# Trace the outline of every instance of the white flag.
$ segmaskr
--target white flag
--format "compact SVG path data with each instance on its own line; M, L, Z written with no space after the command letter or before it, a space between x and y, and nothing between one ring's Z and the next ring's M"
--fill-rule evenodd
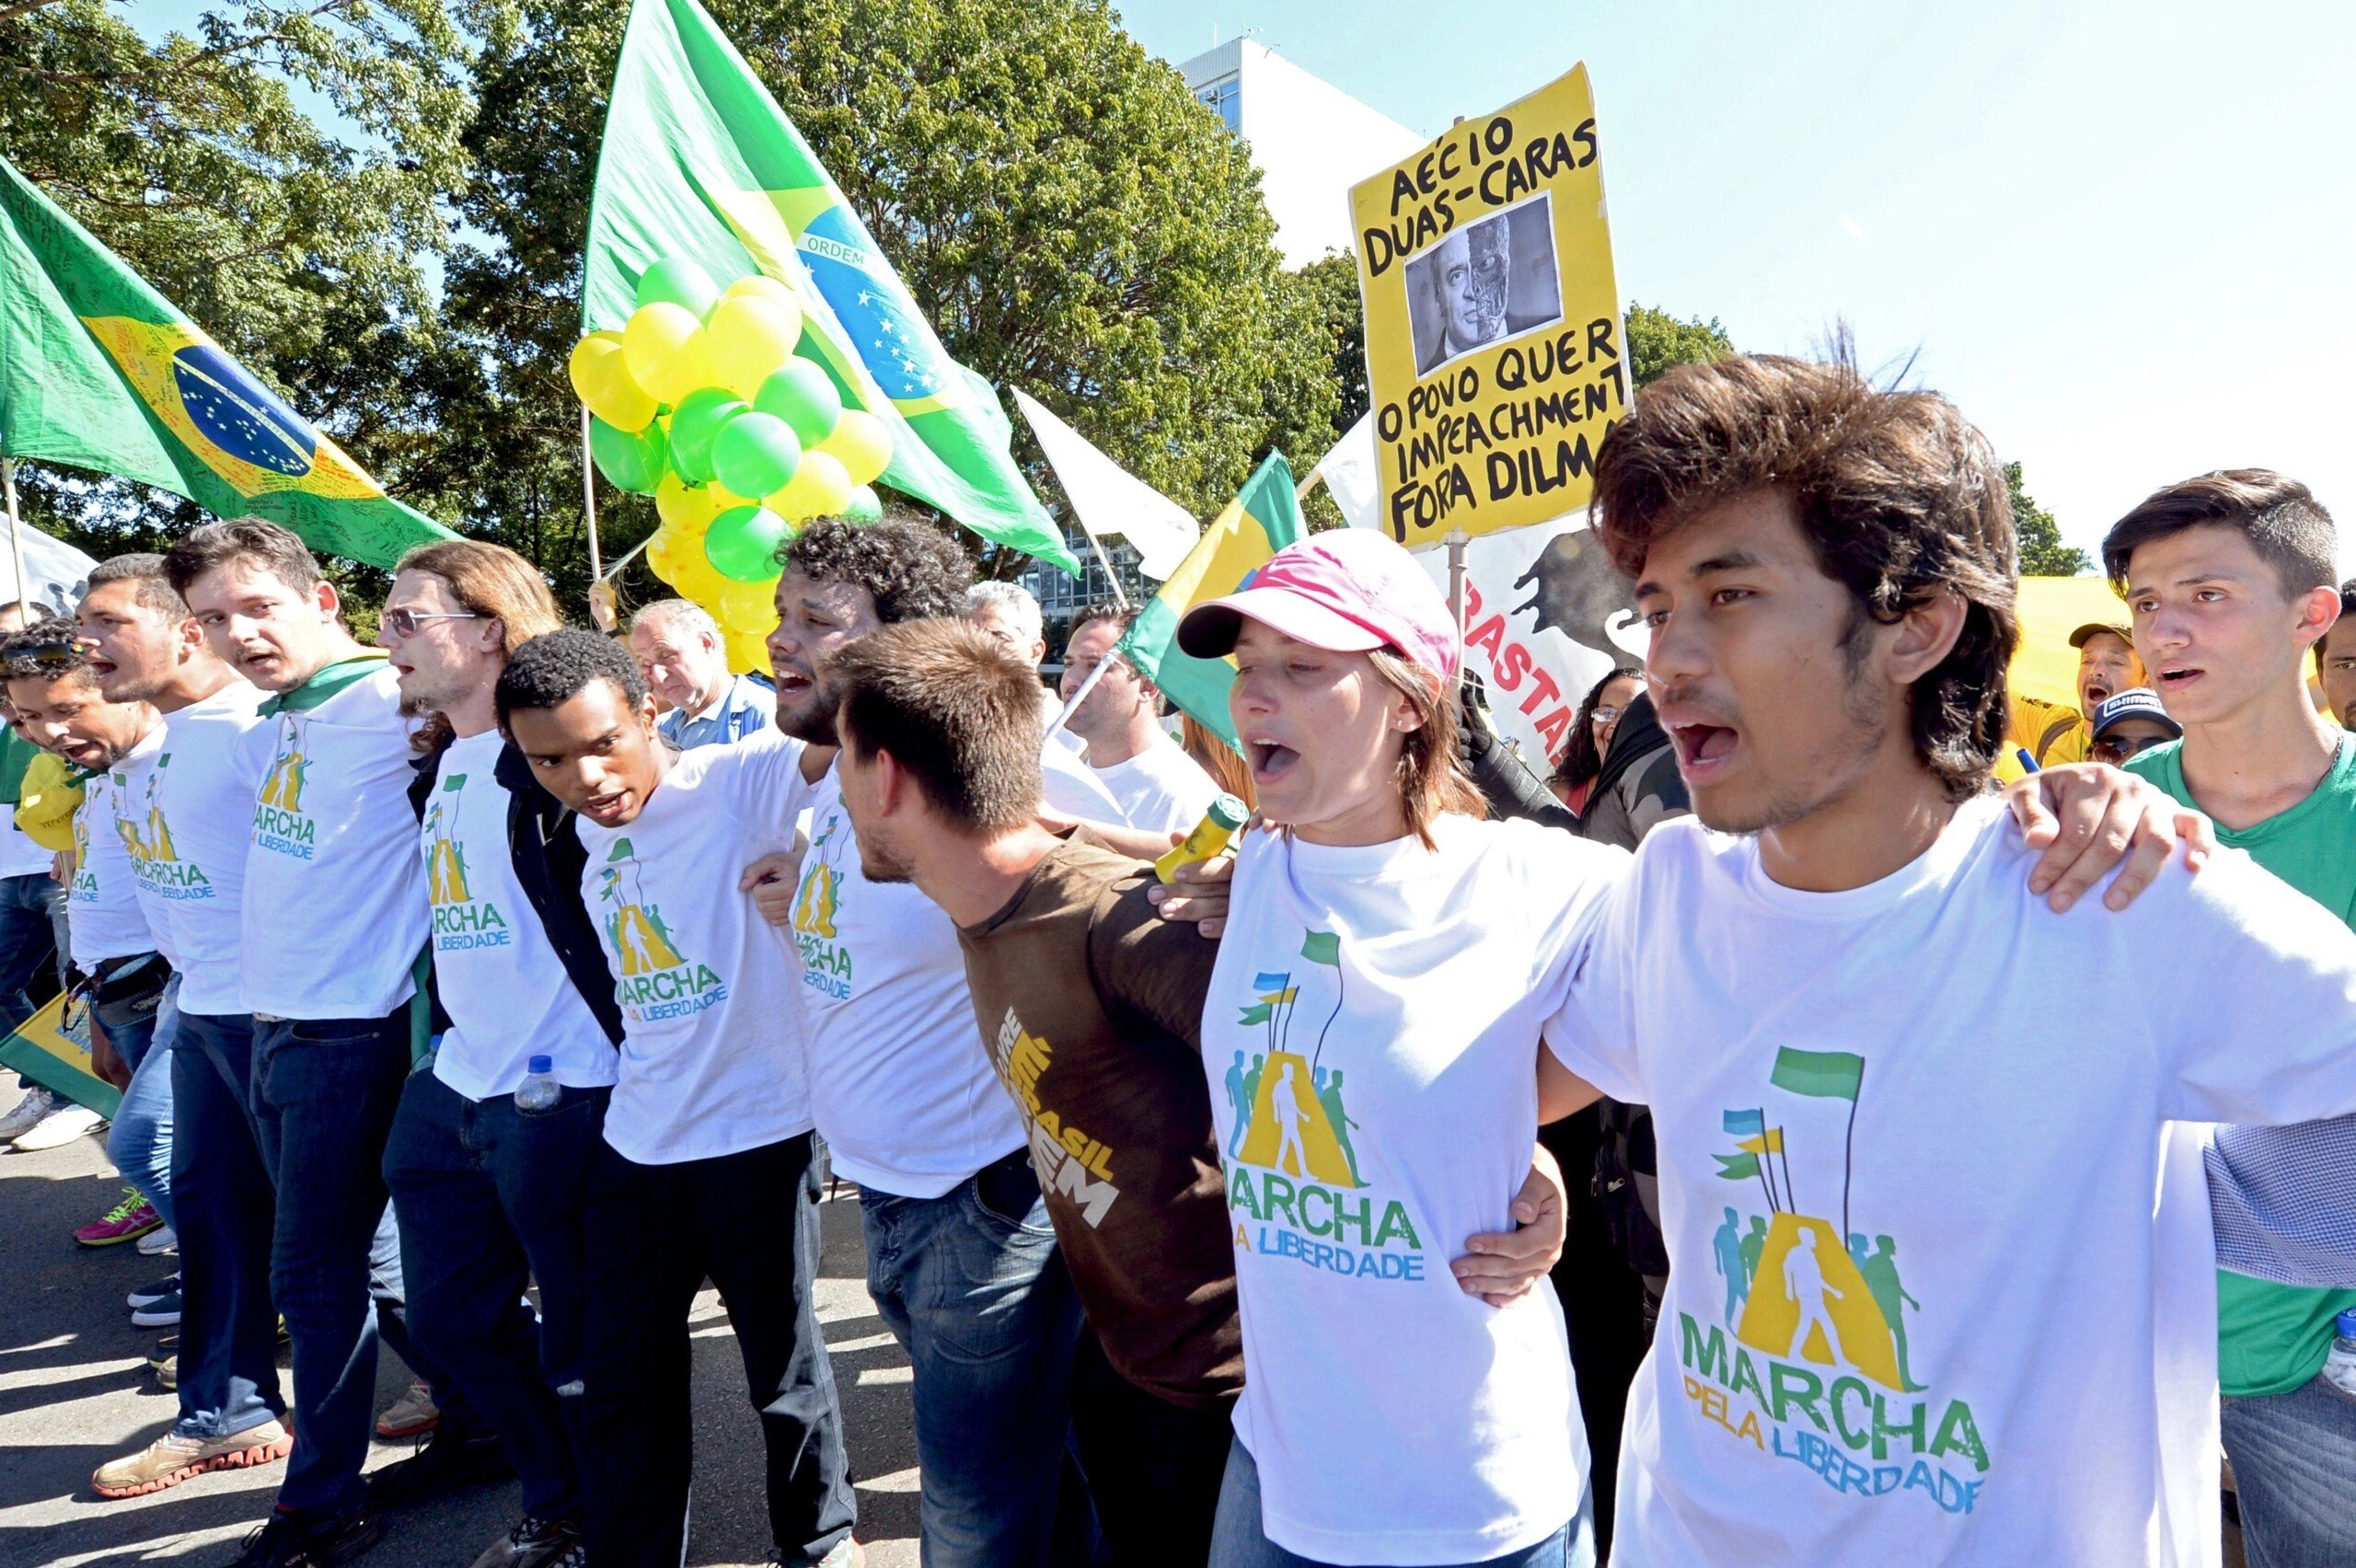
M1142 574L1158 582L1168 578L1196 543L1201 529L1195 519L1182 507L1128 472L1018 387L1012 394L1060 481L1083 528L1099 541L1115 535L1126 536L1140 555Z
M32 608L70 617L84 590L89 571L98 563L76 548L25 524L19 524L22 556L30 593L23 595L16 587L13 559L6 536L6 518L0 518L0 604L29 597Z
M1317 464L1312 471L1322 476L1327 490L1351 527L1381 527L1380 486L1371 413L1362 417Z

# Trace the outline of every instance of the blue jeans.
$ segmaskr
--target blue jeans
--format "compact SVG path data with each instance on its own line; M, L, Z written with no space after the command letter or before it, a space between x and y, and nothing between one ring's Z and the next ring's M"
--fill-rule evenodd
M359 1508L365 1497L359 1473L369 1447L378 1349L370 1289L370 1253L387 1202L381 1162L398 1097L410 1062L409 1013L405 1007L385 1019L314 1020L256 1020L252 1103L265 1163L273 1173L278 1212L271 1244L271 1294L292 1336L297 1439L279 1496L280 1509L305 1514L341 1514Z
M169 980L156 1014L136 1023L108 1030L109 1039L133 1076L110 1123L106 1153L117 1170L156 1209L168 1227L175 1224L170 1191L173 1117L171 1040L176 1026L178 975Z
M2340 1397L2319 1377L2291 1391L2280 1395L2224 1398L2222 1402L2222 1435L2236 1484L2246 1560L2249 1568L2342 1568L2356 1561L2356 1403Z
M209 1439L244 1431L285 1412L277 1370L277 1314L269 1291L275 1202L250 1106L252 1026L249 1017L182 1014L168 1053L174 1113L171 1194L179 1240L183 1304L175 1433Z
M1068 1382L1082 1317L1025 1150L994 1162L938 1199L914 1199L861 1188L869 1287L883 1319L913 1362L916 1440L921 1477L921 1557L926 1568L1017 1568L1044 1562L1053 1538L1059 1472L1070 1424Z
M556 1109L521 1113L510 1095L470 1101L436 1078L429 1058L408 1078L385 1154L384 1173L401 1226L405 1311L409 1332L499 1436L520 1474L525 1512L541 1518L569 1517L582 1507L578 1472L585 1284L583 1197L589 1162L599 1146L609 1090L566 1088ZM539 1280L541 1312L537 1320L522 1295L533 1276Z
M1256 1464L1239 1438L1231 1443L1213 1538L1209 1568L1334 1568L1293 1553L1266 1539L1262 1526L1262 1501ZM1462 1568L1592 1568L1596 1562L1591 1516L1592 1494L1583 1490L1577 1512L1563 1528L1533 1546ZM1584 1485L1584 1478L1565 1477L1565 1481Z
M65 889L52 876L40 873L0 878L0 1012L6 1028L12 1030L35 1011L28 990L44 960L56 964L61 989L65 983L63 957L68 951Z

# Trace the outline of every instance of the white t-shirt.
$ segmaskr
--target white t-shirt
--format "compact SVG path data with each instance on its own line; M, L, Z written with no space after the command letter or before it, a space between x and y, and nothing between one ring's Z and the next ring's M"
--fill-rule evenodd
M745 864L765 854L791 848L803 785L799 767L803 745L771 727L733 744L702 746L682 753L633 821L617 830L575 818L575 829L587 853L582 890L615 976L626 1032L619 1073L605 1122L605 1140L626 1159L643 1164L667 1164L722 1156L780 1142L812 1128L804 1055L804 1028L791 944L736 887Z
M1536 1069L1542 1027L1568 989L1570 958L1626 856L1554 830L1449 815L1435 824L1436 851L1413 839L1342 848L1255 832L1241 847L1230 917L1204 1010L1203 1054L1229 1181L1246 1375L1234 1430L1259 1467L1265 1533L1292 1553L1345 1564L1484 1562L1536 1544L1576 1515L1588 1460L1558 1301L1547 1289L1497 1309L1461 1291L1447 1266L1473 1233L1511 1228L1509 1205L1529 1172L1536 1130Z
M1043 687L1041 694L1041 721L1043 728L1053 723L1062 710L1063 701L1057 690ZM1050 742L1077 756L1085 753L1085 742L1067 727L1055 731Z
M984 1167L1026 1145L1022 1122L976 1034L963 956L951 918L912 884L869 882L831 766L811 798L810 840L795 899L793 925L803 963L810 1036L811 1094L816 1121L837 1173L883 1193L915 1198L937 1198Z
M71 957L77 967L87 972L103 961L159 950L142 909L125 839L118 830L112 797L120 775L110 771L87 779L84 796L72 819L76 860L67 905ZM160 724L152 733L160 741Z
M1798 893L1764 875L1755 842L1671 821L1652 832L1582 956L1572 1000L1547 1033L1561 1060L1610 1095L1651 1105L1671 1271L1656 1341L1631 1396L1619 1481L1615 1562L2177 1564L2218 1561L2213 1276L2198 1153L2185 1159L2169 1122L2278 1123L2356 1110L2356 933L2230 850L2192 878L2176 862L2123 914L2091 902L2058 916L2027 890L2031 859L1993 798L1966 803L1930 850L1888 878L1847 893ZM2055 997L2089 999L2058 1016Z
M256 711L266 694L241 679L171 714L117 766L111 803L147 923L180 977L179 1007L183 1012L214 1017L241 1014L242 899L258 774L252 767L250 736L261 726Z
M1153 741L1131 759L1108 767L1091 767L1091 771L1115 800L1128 826L1144 831L1190 832L1223 791L1211 776L1179 745L1158 733Z
M413 994L413 968L429 935L425 880L407 792L413 779L412 722L400 713L397 674L387 663L306 710L281 712L266 720L248 744L262 765L258 792L247 807L252 842L246 864L243 994L247 1011L297 1020L386 1017Z
M1042 756L1044 794L1047 803L1057 811L1091 821L1117 824L1123 820L1119 802L1077 754L1049 740L1044 746Z
M0 811L0 878L53 875L55 852L40 846L17 824L14 818L14 806Z
M581 997L516 878L506 828L512 797L493 776L504 740L496 730L456 740L444 751L421 825L438 993L452 1023L439 1048L433 1071L445 1085L472 1101L513 1093L525 1075L532 1055L549 1055L558 1082L581 1089L614 1084L618 1054Z

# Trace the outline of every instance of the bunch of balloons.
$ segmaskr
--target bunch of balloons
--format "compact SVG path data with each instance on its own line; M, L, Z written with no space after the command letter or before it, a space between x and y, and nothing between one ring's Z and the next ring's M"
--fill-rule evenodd
M653 496L662 525L645 550L655 575L715 615L726 635L733 667L767 668L762 640L774 624L775 552L804 520L828 515L872 522L882 511L871 483L888 467L892 446L891 427L870 412L845 408L836 382L816 360L795 354L803 331L802 304L792 288L764 275L748 276L722 288L693 260L671 257L651 266L638 282L634 312L621 329L593 332L578 342L570 359L571 384L591 414L590 446L598 471L618 490Z

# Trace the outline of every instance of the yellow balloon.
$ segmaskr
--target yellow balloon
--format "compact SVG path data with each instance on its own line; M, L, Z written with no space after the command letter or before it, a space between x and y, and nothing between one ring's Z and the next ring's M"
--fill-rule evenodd
M676 586L684 543L678 535L667 525L659 529L649 540L643 554L649 570L664 582Z
M730 668L733 671L757 673L766 675L771 674L771 663L766 646L766 633L757 634L733 628L725 629L724 637Z
M656 402L637 385L628 373L620 333L602 330L583 338L573 350L568 363L571 383L581 400L597 418L619 430L633 432L643 429L655 413Z
M721 621L731 630L763 637L779 623L774 605L775 580L764 582L732 582L721 591Z
M698 541L718 509L712 486L688 486L676 472L666 470L654 493L655 507L666 528Z
M834 457L849 475L851 488L872 483L888 466L892 450L891 428L878 417L861 410L846 409L833 431L816 450Z
M702 347L701 324L686 307L663 301L640 307L629 318L622 332L624 361L631 379L660 402L676 406L687 392L706 383L710 375L708 355Z
M767 499L767 505L791 523L837 514L848 502L855 487L840 461L822 449L805 452L791 481Z
M722 293L723 299L748 295L780 302L792 306L798 314L800 307L799 296L791 285L765 274L755 274L738 280L729 285Z
M716 382L749 402L757 395L764 381L791 357L803 328L798 301L781 302L757 294L738 294L722 299L706 320L705 332Z

